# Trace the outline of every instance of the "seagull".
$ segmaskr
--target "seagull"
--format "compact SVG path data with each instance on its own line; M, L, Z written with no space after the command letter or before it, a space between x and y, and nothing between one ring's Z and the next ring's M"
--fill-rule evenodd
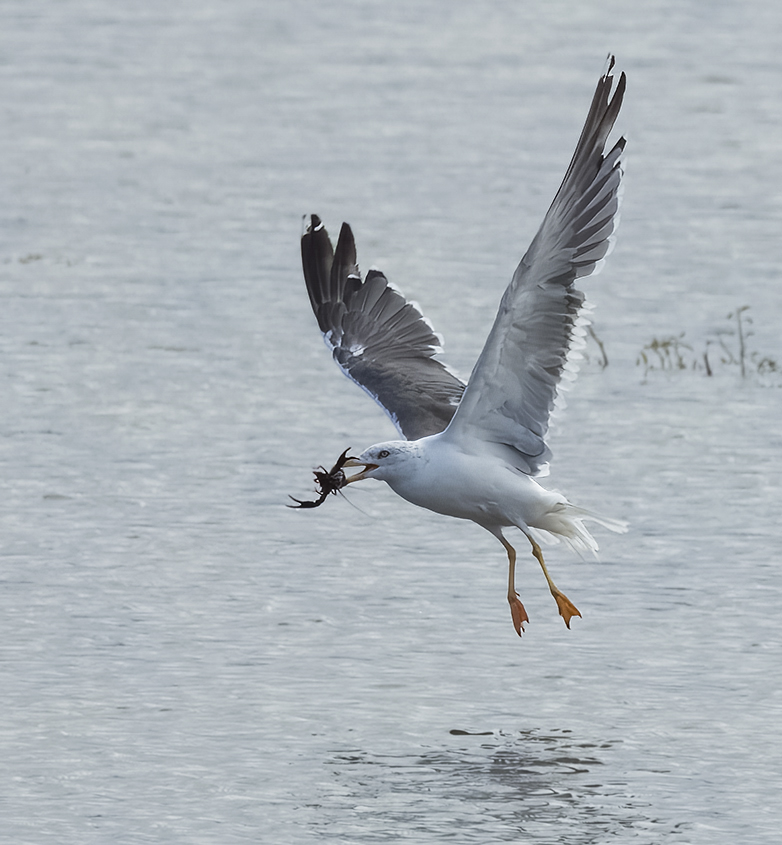
M505 529L517 527L528 540L567 627L580 612L551 579L538 541L562 540L579 553L596 552L599 546L583 523L589 519L619 534L627 529L626 523L604 517L570 503L562 494L545 489L535 478L547 475L551 453L546 440L553 408L565 381L574 379L589 320L584 293L576 287L577 280L598 272L612 248L619 217L625 141L623 136L605 153L606 144L621 107L626 85L624 72L614 84L614 57L610 55L597 85L583 129L562 184L500 302L498 314L467 385L435 356L442 351L441 339L413 301L409 301L374 267L361 279L352 229L343 222L335 250L319 217L312 214L301 239L303 270L310 301L324 339L340 369L375 399L392 420L403 439L374 444L354 458L342 454L341 466L363 468L343 481L348 485L367 479L385 481L401 498L430 511L474 522L496 537L508 555L508 601L515 631L520 637L529 618L515 588L516 550L505 536Z

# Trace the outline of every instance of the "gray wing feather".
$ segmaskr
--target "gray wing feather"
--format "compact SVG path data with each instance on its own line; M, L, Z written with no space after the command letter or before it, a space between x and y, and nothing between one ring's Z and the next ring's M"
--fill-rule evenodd
M575 287L575 279L598 272L611 249L618 220L625 141L624 137L604 156L605 143L619 112L627 81L622 73L612 98L614 60L612 55L599 82L579 141L561 187L503 296L496 319L446 436L472 437L509 446L517 450L519 467L532 475L545 474L551 454L545 442L551 416L563 378L573 378L577 369L572 359L585 342L584 294Z
M357 263L354 239L349 224L343 223L335 251L319 217L312 215L301 241L304 276L312 307L325 340L340 368L379 403L405 438L412 440L444 430L452 418L464 390L464 383L432 356L441 351L440 340L419 310L391 285L381 272L371 269L362 282Z

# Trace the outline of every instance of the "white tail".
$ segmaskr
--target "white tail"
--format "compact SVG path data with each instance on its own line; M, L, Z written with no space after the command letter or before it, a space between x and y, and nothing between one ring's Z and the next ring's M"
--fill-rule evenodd
M595 556L599 547L596 541L584 524L584 519L596 522L614 533L625 533L628 529L628 523L599 515L566 502L556 504L535 527L547 534L541 537L544 541L552 537L562 539L573 549L580 554L592 552Z

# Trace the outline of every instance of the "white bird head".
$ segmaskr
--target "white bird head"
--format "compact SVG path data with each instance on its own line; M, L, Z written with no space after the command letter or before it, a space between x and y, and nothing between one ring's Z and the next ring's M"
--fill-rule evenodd
M344 467L364 467L362 471L347 478L347 483L351 483L369 478L386 481L393 479L396 474L403 472L416 450L409 441L389 441L371 446L356 458L350 458L344 463Z

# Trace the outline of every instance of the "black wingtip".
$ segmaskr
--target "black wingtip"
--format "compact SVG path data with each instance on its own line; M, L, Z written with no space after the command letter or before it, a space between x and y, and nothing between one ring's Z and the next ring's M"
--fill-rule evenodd
M340 231L335 251L335 263L344 264L356 264L356 253L355 240L350 226L347 222L343 222Z
M310 218L310 223L306 228L301 238L301 250L303 271L310 300L314 313L318 316L320 307L324 299L328 297L329 281L333 259L333 248L327 232L318 215L312 214Z
M330 296L338 301L344 301L349 291L353 290L356 286L349 281L350 277L358 277L358 282L360 286L360 279L355 242L351 227L348 223L343 222L335 250L330 277Z
M303 215L304 224L303 237L317 231L324 225L317 214ZM307 221L309 216L309 223Z

